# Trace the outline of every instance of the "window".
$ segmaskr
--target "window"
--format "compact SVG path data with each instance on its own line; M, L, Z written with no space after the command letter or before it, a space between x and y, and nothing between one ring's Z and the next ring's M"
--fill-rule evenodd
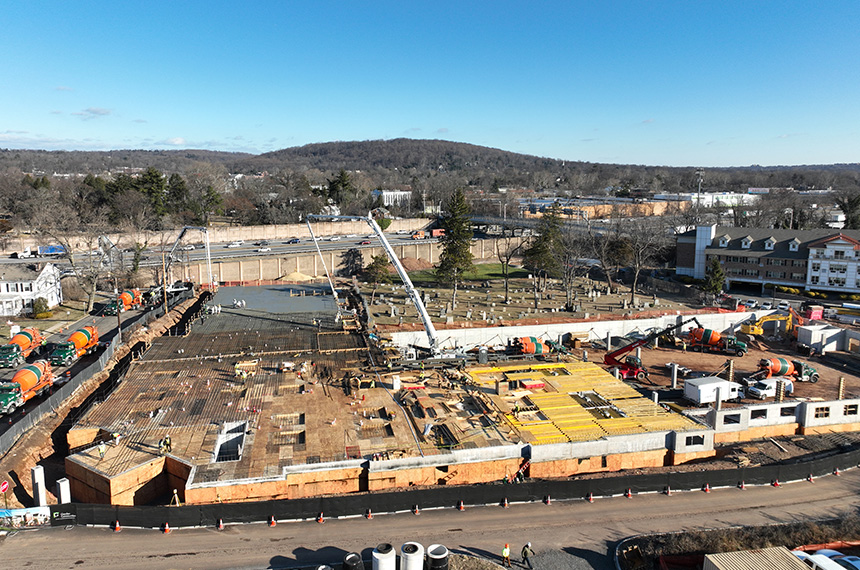
M789 242L789 250L794 252L798 251L799 245L799 243L796 239Z
M810 283L814 285L820 284L819 283L819 276L815 275L812 275L810 278Z
M843 277L836 277L830 276L829 279L828 284L831 286L845 287L846 279Z
M686 446L704 445L705 441L703 435L697 435L693 436L686 436Z
M843 415L847 416L854 415L858 415L858 404L848 404L844 406Z
M747 257L746 259L746 263L751 264L758 264L759 262L759 260L757 258L753 257Z
M719 244L720 247L727 247L728 243L728 239L724 237L720 239Z
M816 272L820 271L821 264L819 263L821 262L813 262L811 266L811 270L814 272Z
M804 260L793 260L791 264L792 267L805 267L806 265L806 261Z
M768 250L774 250L775 240L769 239L765 241L765 249Z
M814 408L814 418L830 418L830 406L822 406Z
M767 418L767 409L755 409L751 411L751 417L750 415L751 420L762 420Z
M842 273L846 273L847 271L847 264L837 264L833 263L835 264L830 264L829 269L831 272Z
M736 414L726 414L723 418L723 425L737 424L741 423L740 422L740 414L734 413Z
M805 274L801 273L791 273L791 280L793 280L800 281L805 280Z
M837 259L845 259L845 251L840 250L836 250L835 252L834 250L834 258Z
M751 239L746 238L742 241L741 245L743 249L749 249L752 243Z
M780 417L792 417L796 416L796 406L788 406L780 408Z

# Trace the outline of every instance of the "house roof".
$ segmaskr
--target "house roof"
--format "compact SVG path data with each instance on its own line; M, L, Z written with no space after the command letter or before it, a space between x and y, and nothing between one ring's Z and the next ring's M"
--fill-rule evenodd
M40 264L34 263L10 263L0 265L0 282L10 282L33 281L48 267L54 267L51 263Z
M841 240L846 241L854 246L855 249L860 249L860 241L844 234L840 232L839 234L820 239L808 244L807 247L820 247L825 245L830 242L837 240Z
M855 248L860 249L860 230L847 230L835 231L831 229L796 230L764 228L749 228L717 227L714 238L705 251L715 253L736 250L745 256L752 257L767 257L797 259L806 259L808 255L808 248L817 246L840 237L856 245ZM769 239L773 240L774 244L773 249L765 249L765 242ZM743 239L749 239L751 243L749 248L742 248ZM789 247L791 243L800 244L796 251L792 251ZM725 247L720 247L720 241L728 237L728 242Z

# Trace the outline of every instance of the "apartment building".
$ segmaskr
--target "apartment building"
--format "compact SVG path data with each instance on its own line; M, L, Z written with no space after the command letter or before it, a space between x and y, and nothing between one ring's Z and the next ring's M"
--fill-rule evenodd
M736 283L762 284L769 283L802 289L848 293L860 293L857 265L860 261L860 231L827 229L795 230L724 227L712 225L701 226L677 236L677 274L701 279L705 277L706 268L712 258L718 258L727 275L727 289Z

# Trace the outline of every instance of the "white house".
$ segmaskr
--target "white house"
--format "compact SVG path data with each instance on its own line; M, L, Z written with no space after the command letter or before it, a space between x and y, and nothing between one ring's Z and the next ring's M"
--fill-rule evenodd
M48 302L48 306L53 307L63 302L60 271L53 263L11 263L0 265L0 316L17 316L30 313L35 298L44 297Z

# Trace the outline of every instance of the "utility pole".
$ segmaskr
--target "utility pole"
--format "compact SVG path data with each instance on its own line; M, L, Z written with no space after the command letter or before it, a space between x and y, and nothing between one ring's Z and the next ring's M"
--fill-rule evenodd
M696 174L698 181L698 188L696 200L696 224L698 225L700 222L699 218L700 216L701 194L701 190L704 172L705 171L701 168L696 169Z
M165 254L162 249L162 258L163 280L163 299L165 316L168 312L167 286L166 264L165 259Z

